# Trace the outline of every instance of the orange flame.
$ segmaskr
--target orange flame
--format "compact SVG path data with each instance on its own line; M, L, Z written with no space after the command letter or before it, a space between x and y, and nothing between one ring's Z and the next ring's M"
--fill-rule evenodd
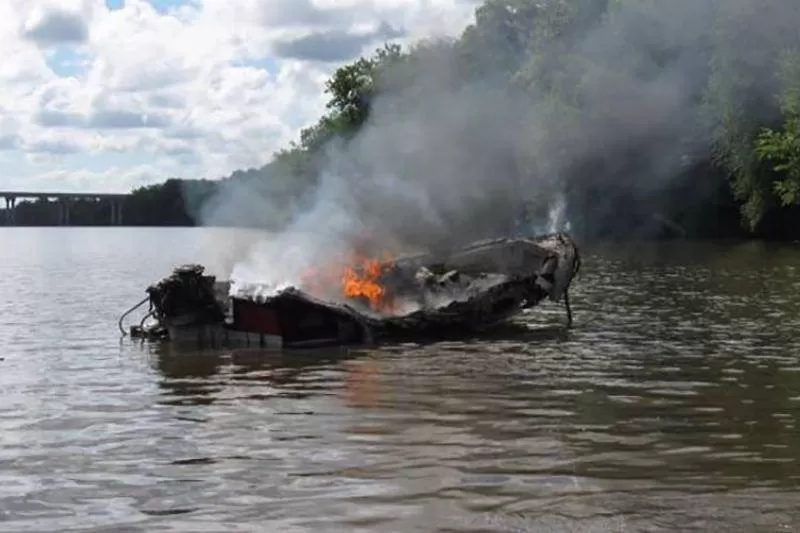
M389 311L393 306L392 299L380 281L381 276L388 270L387 265L389 261L383 263L375 259L363 258L357 258L355 266L349 266L344 269L341 280L344 295L349 298L366 298L371 308L376 311Z
M387 256L382 260L373 259L354 254L354 258L348 264L343 266L338 275L334 274L329 270L327 272L309 271L301 277L301 285L311 293L319 295L330 294L330 290L338 284L343 295L347 298L355 299L364 298L372 310L380 312L390 312L394 307L393 297L381 283L381 276L391 269L392 258Z

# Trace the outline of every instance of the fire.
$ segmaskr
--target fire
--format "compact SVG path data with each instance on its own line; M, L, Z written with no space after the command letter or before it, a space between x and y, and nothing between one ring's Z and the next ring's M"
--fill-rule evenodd
M316 269L307 272L301 276L301 286L310 293L320 296L330 295L331 290L340 290L343 296L350 299L363 298L375 312L390 312L394 307L393 298L381 282L382 276L391 268L392 260L391 256L386 256L381 260L365 257L355 253L352 259L338 268L330 268L320 271Z
M349 298L355 298L362 297L367 299L372 309L376 311L389 311L393 306L393 300L379 280L388 269L385 265L390 264L388 258L382 262L374 259L364 258L357 258L354 266L348 266L344 268L341 280L344 295Z

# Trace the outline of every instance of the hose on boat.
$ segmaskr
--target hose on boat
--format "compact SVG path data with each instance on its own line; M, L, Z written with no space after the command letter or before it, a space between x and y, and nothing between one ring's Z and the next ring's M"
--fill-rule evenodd
M572 326L572 322L573 322L571 309L569 301L568 290L567 288L564 293L564 299L567 315L567 326L568 328Z
M148 318L155 316L155 310L151 309L148 313L144 315L140 322L139 326L140 330L144 328L144 324ZM151 306L152 308L152 304L151 302Z
M127 333L123 327L122 324L125 318L131 313L149 301L150 301L150 297L148 296L138 303L126 311L119 319L118 324L119 329L123 336L127 336Z
M571 307L569 301L569 297L568 293L570 285L579 271L581 266L581 260L578 248L574 246L575 256L573 262L572 275L564 291L564 299L567 315L567 328L571 327L573 322Z

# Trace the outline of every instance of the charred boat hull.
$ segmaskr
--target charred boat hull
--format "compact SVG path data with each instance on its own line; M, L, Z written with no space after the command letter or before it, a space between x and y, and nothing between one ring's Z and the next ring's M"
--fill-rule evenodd
M578 248L565 233L532 238L500 239L477 242L443 256L421 255L394 260L385 281L397 288L398 294L413 298L415 305L400 313L380 314L356 302L334 302L320 299L296 287L290 287L265 296L255 293L230 295L231 283L203 274L203 266L191 265L178 268L167 278L148 288L149 314L152 324L145 327L145 321L129 330L132 336L216 346L242 346L272 348L309 347L331 345L357 345L480 330L501 322L545 300L566 300L569 287L580 266Z

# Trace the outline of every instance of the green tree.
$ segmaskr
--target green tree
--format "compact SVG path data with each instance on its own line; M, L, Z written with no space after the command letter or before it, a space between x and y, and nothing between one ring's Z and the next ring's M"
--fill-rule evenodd
M774 193L772 169L763 164L756 153L756 140L763 125L772 123L781 113L774 97L780 86L780 58L800 37L795 23L800 16L800 4L787 0L766 0L762 2L716 2L716 16L712 42L712 71L708 88L708 110L713 129L714 157L731 175L732 191L740 202L745 224L752 230L756 229L766 213L777 207Z
M405 58L400 46L395 44L388 44L377 50L371 58L360 58L354 62L338 68L325 85L325 93L330 96L325 108L329 110L315 125L301 131L301 147L311 151L317 151L335 138L348 139L357 133L369 117L372 101L379 91L386 91L391 88L388 82L397 79L388 75L393 67L402 62Z
M781 109L785 118L782 129L778 130L766 128L762 131L757 140L756 151L759 159L772 165L772 169L778 177L773 184L774 191L783 206L790 206L800 203L800 53L794 51L783 55L782 67L786 88L781 99Z

